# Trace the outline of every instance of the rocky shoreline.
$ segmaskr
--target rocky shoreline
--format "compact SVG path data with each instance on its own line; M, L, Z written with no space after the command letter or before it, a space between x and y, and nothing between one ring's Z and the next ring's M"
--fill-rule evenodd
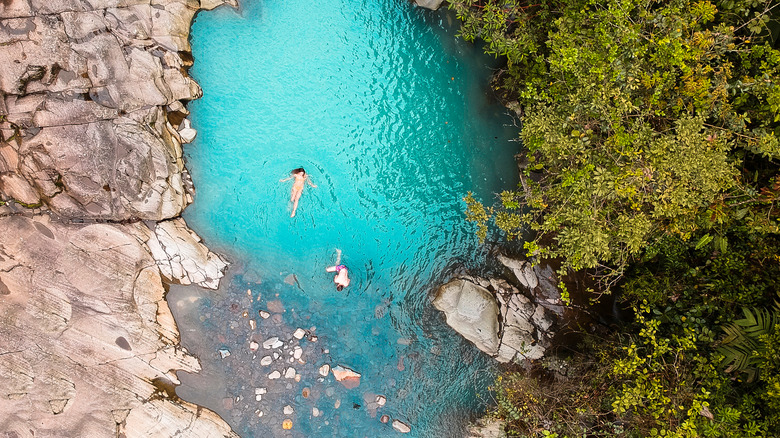
M185 71L192 62L188 40L191 21L198 10L236 3L213 0L107 0L86 2L74 0L9 0L0 2L0 228L0 430L15 436L236 436L217 414L177 398L173 390L177 370L199 371L198 360L179 346L179 333L164 297L167 283L195 284L216 289L228 263L208 250L178 216L192 200L193 187L183 162L181 146L195 138L183 102L200 97L201 90Z

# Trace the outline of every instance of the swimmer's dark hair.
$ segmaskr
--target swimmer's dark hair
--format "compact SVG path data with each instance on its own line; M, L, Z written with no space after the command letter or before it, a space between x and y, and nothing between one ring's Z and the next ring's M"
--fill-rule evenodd
M338 285L337 287L337 291L339 291L343 290L344 286L342 285Z
M295 168L297 169L293 169L290 173L292 174L303 173L305 176L306 172L304 169L305 168Z

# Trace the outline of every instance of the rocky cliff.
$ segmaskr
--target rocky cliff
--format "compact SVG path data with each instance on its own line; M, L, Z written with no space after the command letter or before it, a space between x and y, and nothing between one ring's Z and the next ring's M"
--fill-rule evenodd
M165 282L193 283L216 288L227 263L207 249L178 216L192 198L192 186L182 159L182 144L195 138L183 102L201 96L199 86L187 76L186 69L192 62L188 40L190 25L196 11L224 4L219 0L0 0L0 400L0 430L15 436L235 436L216 414L178 399L173 392L177 370L198 371L198 361L178 346L178 332L164 298Z

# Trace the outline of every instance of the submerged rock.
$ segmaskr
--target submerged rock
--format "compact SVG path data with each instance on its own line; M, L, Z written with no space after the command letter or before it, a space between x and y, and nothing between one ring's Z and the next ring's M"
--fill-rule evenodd
M349 368L340 365L336 365L338 366L333 367L331 371L334 375L335 379L348 389L351 389L359 386L361 374L360 374Z
M411 427L407 424L399 420L395 419L392 423L392 427L397 431L401 433L407 433L411 432Z
M284 345L282 341L280 341L278 337L273 337L263 342L263 348L266 349L275 349L279 348Z

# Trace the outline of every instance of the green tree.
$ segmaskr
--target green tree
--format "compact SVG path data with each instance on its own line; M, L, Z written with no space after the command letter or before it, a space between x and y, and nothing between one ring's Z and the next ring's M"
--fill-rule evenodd
M711 1L669 1L627 0L524 3L513 1L469 1L453 1L452 5L464 22L461 35L468 40L484 38L490 53L507 57L507 67L497 80L497 87L522 110L523 184L519 191L503 193L496 208L485 208L478 200L468 199L471 217L483 227L491 220L512 239L531 229L535 238L526 244L530 254L563 260L565 269L598 268L609 276L622 274L629 262L667 235L688 239L708 233L716 234L738 221L757 232L778 232L778 131L780 116L780 53L769 45L764 26L775 2L739 2L722 14Z

